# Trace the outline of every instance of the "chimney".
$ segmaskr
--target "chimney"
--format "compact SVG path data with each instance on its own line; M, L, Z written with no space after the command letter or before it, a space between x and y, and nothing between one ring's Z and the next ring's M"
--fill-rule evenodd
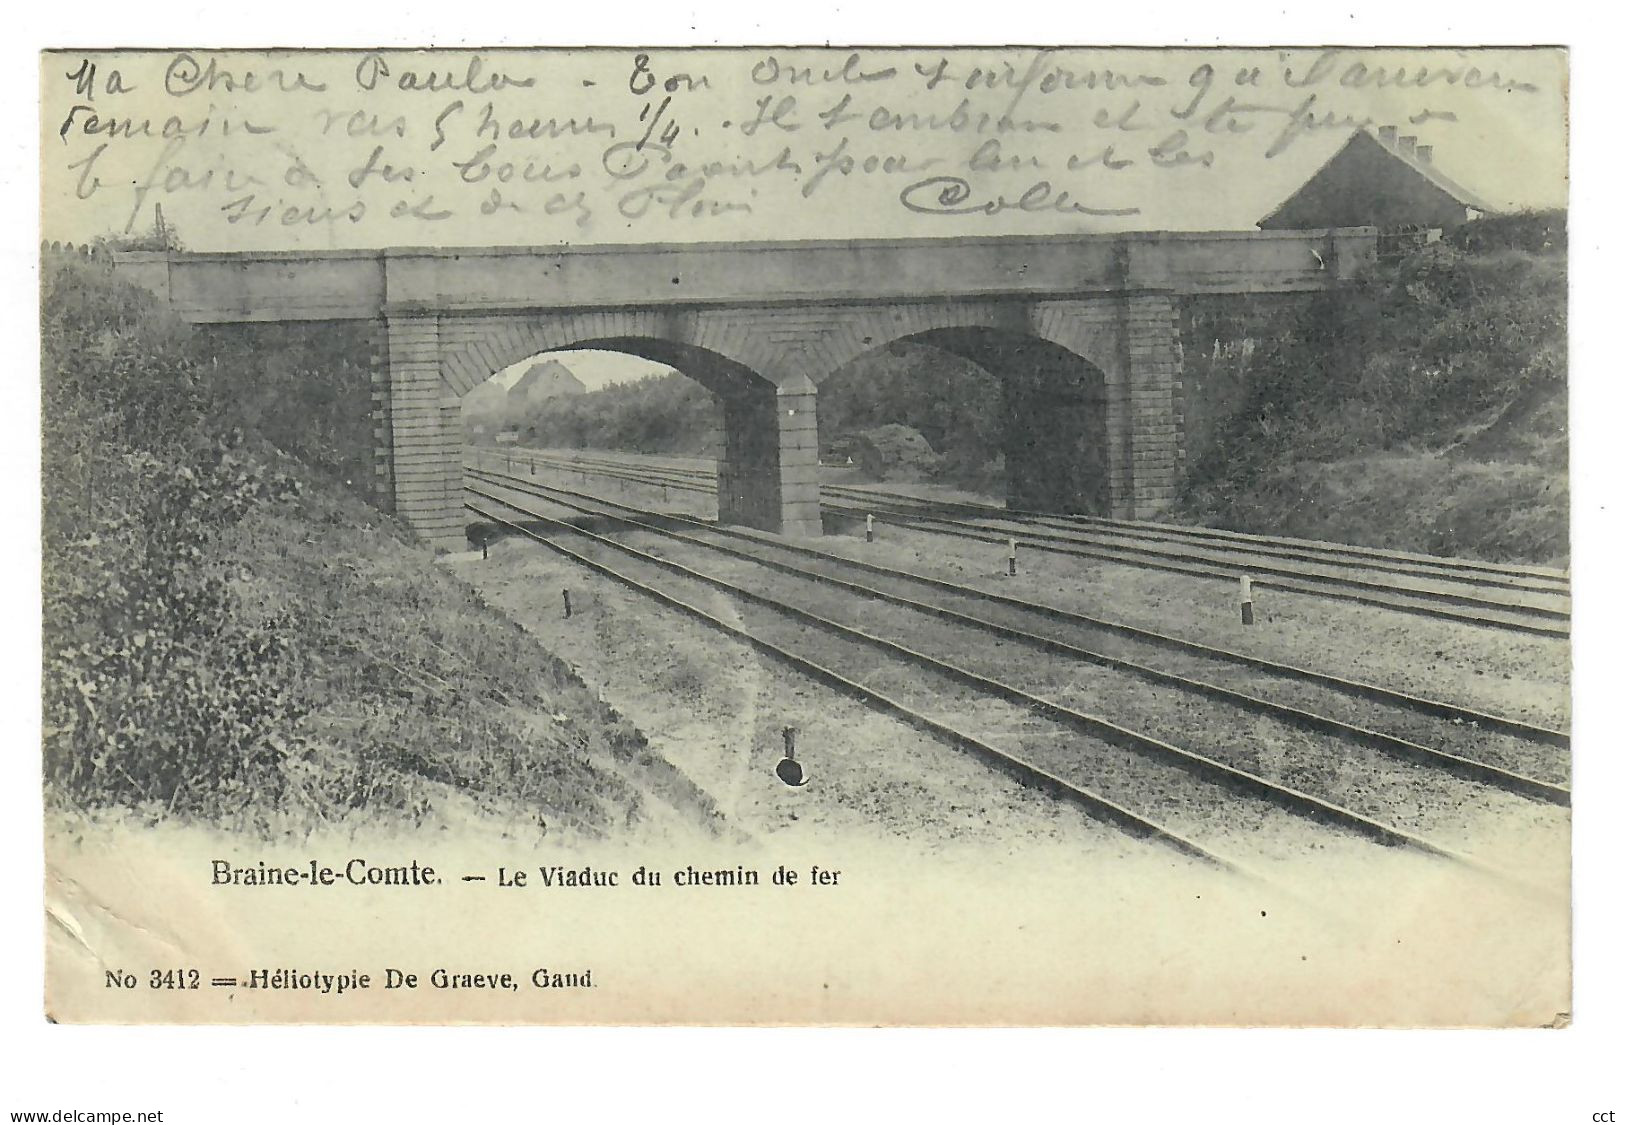
M1431 164L1431 161L1433 149L1433 145L1417 145L1415 148L1415 155L1418 162L1425 164Z
M1416 136L1399 136L1397 143L1397 151L1402 155L1409 156L1413 156L1416 148Z
M1398 133L1398 126L1386 125L1378 127L1378 139L1385 145L1391 148L1395 145Z

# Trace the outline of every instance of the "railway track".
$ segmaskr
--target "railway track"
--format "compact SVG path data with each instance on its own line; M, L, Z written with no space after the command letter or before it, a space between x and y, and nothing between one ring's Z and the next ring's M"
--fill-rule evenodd
M1252 769L1230 754L1200 753L1081 710L1074 691L1046 691L917 648L920 626L902 630L910 643L835 617L860 598L883 600L911 614L1015 641L1070 663L1094 664L1116 676L1134 677L1322 735L1335 734L1339 746L1356 746L1404 758L1412 769L1442 769L1475 786L1487 786L1555 804L1566 804L1567 792L1561 785L1522 775L1311 713L1126 661L949 609L810 571L658 525L602 503L563 499L560 490L476 471L469 507L480 517L543 543L729 632L832 685L1079 805L1100 818L1226 866L1238 866L1157 817L1129 811L1134 784L1123 775L1123 763L1100 758L1100 745L1132 755L1137 770L1153 764L1166 788L1169 769L1231 796L1237 795L1389 845L1402 845L1509 878L1489 863ZM717 589L783 622L883 654L888 666L872 673L882 680L895 676L894 664L925 672L939 687L912 683L885 689L838 672L787 643L715 617L636 573L626 573L629 560L633 568L656 568L687 582ZM1117 796L1079 783L1071 757L1012 752L992 744L961 723L930 711L943 695L940 680L1017 710L1005 723L1061 727L1093 744L1091 778L1116 778ZM635 535L652 536L703 554L712 563L705 572L666 557L671 548L646 549L581 526L582 517L612 523ZM794 603L758 592L761 566L804 582ZM568 512L574 518L560 519L513 495L517 492ZM814 585L841 589L841 602L820 604ZM751 573L731 577L716 572L719 557ZM1047 735L1029 730L1022 740L1027 747ZM536 522L552 531L547 536L533 530ZM847 659L840 667L865 666ZM614 567L602 556L615 553Z
M1239 680L1236 674L1215 673L1214 663L1227 662L1250 672L1263 671L1277 680L1308 679L1352 697L1399 703L1423 714L1471 724L1474 731L1497 730L1525 741L1566 748L1566 736L1546 728L1414 696L1387 693L1371 685L1310 672L1111 623L905 571L863 562L688 517L672 515L475 469L475 478L545 499L580 515L609 517L625 525L865 597L878 599L1091 663L1123 670L1149 681L1218 699L1307 729L1350 739L1398 757L1421 761L1513 792L1564 805L1569 793L1561 784L1457 754L1438 751L1410 738L1309 710L1299 701L1273 700L1211 680ZM1041 632L1025 616L1084 626L1088 632L1103 624L1132 636L1211 658L1205 680L1187 666L1183 673L1152 666L1153 655L1085 647L1057 631ZM987 608L1011 607L1022 612L990 620ZM938 600L923 601L917 588L923 584Z
M1225 675L1216 669L1228 667L1250 674L1262 673L1277 682L1302 684L1404 712L1427 716L1476 731L1498 732L1522 740L1566 750L1570 742L1566 732L1456 704L1185 639L1160 632L968 586L932 575L873 563L744 528L721 525L695 517L641 508L600 496L544 485L535 480L476 470L513 487L540 495L585 498L614 510L678 523L691 531L737 542L747 542L777 554L864 577L947 594L982 607L1007 608L1067 627L1070 633L1094 634L1097 646L1109 638L1134 646L1118 653L1143 661L1172 651L1210 675Z
M1241 874L1254 875L1247 867L1199 844L1168 827L1067 779L1007 749L1002 749L925 710L858 681L743 626L709 612L690 601L535 531L531 527L472 502L467 509L488 521L541 544L593 572L611 578L665 606L673 608L772 657L830 687L930 735L970 752L1019 781L1080 807L1087 814L1137 837L1153 839L1189 857ZM566 523L539 516L499 500L495 505L512 509L528 520L539 520L563 532L594 538ZM655 565L660 561L646 556L644 561Z
M1081 515L1049 513L966 501L942 500L870 485L857 486L825 484L823 490L838 495L920 505L938 511L997 518L1019 517L1022 522L1038 526L1099 528L1121 538L1158 542L1181 542L1223 547L1297 561L1355 565L1369 570L1420 578L1434 578L1500 588L1568 595L1569 574L1557 568L1509 565L1289 537L1269 536L1219 529ZM555 454L526 450L523 455L545 457L575 465L650 471L689 482L715 484L715 470L633 454L596 456Z
M1248 575L1256 588L1341 600L1483 627L1565 638L1569 632L1567 583L1539 576L1486 576L1466 571L1424 574L1409 571L1406 583L1370 576L1366 563L1340 562L1338 571L1290 566L1273 556L1254 558L1230 549L1221 554L1129 545L1067 531L1004 514L967 517L939 514L967 506L908 498L908 505L875 502L875 497L901 495L825 485L826 509L847 519L860 520L871 514L877 521L925 532L999 545L1014 537L1027 550L1088 558L1233 583L1242 574ZM715 493L702 471L656 472L601 459L565 458L527 452L520 461L662 488ZM1485 593L1485 589L1501 589L1520 596L1518 601ZM870 501L856 506L830 497L844 497Z

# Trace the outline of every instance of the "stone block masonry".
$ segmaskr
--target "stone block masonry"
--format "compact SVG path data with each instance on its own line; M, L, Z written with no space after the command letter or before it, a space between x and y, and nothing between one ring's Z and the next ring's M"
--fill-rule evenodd
M588 345L623 350L672 365L704 383L722 402L718 447L719 518L794 535L818 535L816 383L861 354L911 336L982 329L1038 337L1086 359L1103 377L1105 488L1111 514L1146 519L1164 510L1177 488L1184 444L1175 302L1192 293L1300 293L1331 289L1354 279L1375 260L1376 230L1348 230L1139 234L596 247L516 247L217 253L131 252L114 254L114 268L195 323L368 320L376 326L372 378L373 497L435 546L462 545L461 436L456 400L500 368L540 352ZM651 303L651 276L680 283Z
M390 486L395 510L429 542L452 549L462 543L460 395L498 370L541 350L600 345L660 359L692 360L689 372L715 394L713 450L717 460L718 520L799 537L822 534L818 465L817 382L853 359L893 340L982 329L1011 336L1029 334L1059 345L1098 368L1103 379L1105 489L1112 515L1129 518L1152 517L1169 504L1177 488L1181 434L1174 389L1181 368L1173 298L1163 294L1129 294L1044 302L913 302L899 306L748 307L688 314L651 310L450 316L402 315L387 318L387 376L380 376L377 418L379 480Z

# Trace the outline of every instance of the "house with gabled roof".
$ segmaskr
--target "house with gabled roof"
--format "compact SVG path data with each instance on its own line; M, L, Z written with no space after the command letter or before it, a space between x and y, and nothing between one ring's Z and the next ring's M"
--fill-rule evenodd
M586 386L567 367L555 359L547 358L530 366L522 376L512 384L507 393L506 406L509 417L515 419L526 417L548 399L563 396L585 394Z
M1418 144L1415 136L1401 136L1395 126L1382 126L1373 133L1368 129L1355 129L1344 144L1281 203L1256 223L1261 230L1296 230L1370 225L1385 230L1451 229L1491 212L1489 204L1439 171L1433 164L1431 146Z

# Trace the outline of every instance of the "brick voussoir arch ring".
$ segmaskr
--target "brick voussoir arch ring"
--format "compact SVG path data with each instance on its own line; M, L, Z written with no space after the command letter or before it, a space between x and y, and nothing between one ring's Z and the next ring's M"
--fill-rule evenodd
M487 314L443 317L440 328L440 373L450 392L459 397L502 368L537 353L612 340L645 338L702 348L749 369L785 389L808 390L806 380L815 385L864 354L896 340L939 329L977 327L1025 333L1072 350L1114 376L1115 347L1101 335L1119 316L1110 301L1046 302L1023 305L990 301L922 302L903 304L668 311L650 308L512 315Z
M538 353L643 338L710 351L773 382L793 380L800 372L788 366L775 340L758 331L755 319L736 311L691 313L648 308L504 315L500 314L448 315L440 322L440 374L449 392L460 397L503 368Z
M1115 367L1118 311L1110 301L1028 303L1024 302L964 301L765 310L760 332L763 344L771 346L775 354L762 358L763 369L773 371L794 368L818 384L860 357L895 341L942 329L981 328L1032 336L1066 348L1112 375Z

